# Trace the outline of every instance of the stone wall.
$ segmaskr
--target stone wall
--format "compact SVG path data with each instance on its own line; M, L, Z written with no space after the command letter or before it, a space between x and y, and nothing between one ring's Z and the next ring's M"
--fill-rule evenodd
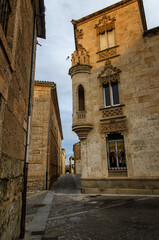
M79 142L73 145L74 156L75 170L75 174L81 174L81 142Z
M58 119L61 117L57 114L57 110L56 87L53 82L45 82L35 81L34 88L34 95L32 111L31 130L30 142L29 155L28 183L28 191L39 190L43 190L50 187L51 184L57 177L61 172L61 142L62 138L61 131Z
M11 0L3 2L10 2L10 7L7 27L5 30L0 22L0 239L5 240L18 239L21 232L22 201L22 196L24 192L24 183L23 178L24 170L25 152L27 128L28 108L30 82L32 53L33 47L34 12L34 7L36 7L37 15L41 14L38 8L39 1L43 2L43 0L36 1L34 4L31 0L26 1L24 0ZM41 33L41 29L45 31L45 27L41 26L41 16L35 30L35 36L44 37ZM3 18L5 15L3 11Z
M17 239L20 234L21 219L22 201L23 175L23 171L25 155L25 148L27 119L29 88L32 50L33 32L33 8L30 1L27 1L27 7L26 5L26 1L20 1L10 1L11 7L11 12L9 18L7 34L6 37L0 23L0 40L1 44L0 51L0 239L3 240Z
M73 22L75 26L76 42L77 51L73 55L73 66L70 70L70 74L72 78L73 90L73 129L81 138L81 131L85 133L84 140L81 141L82 181L83 189L88 187L96 188L92 181L99 179L106 179L110 177L118 178L119 183L123 177L137 180L138 186L136 183L130 188L140 189L142 184L139 181L140 178L145 179L145 183L153 178L157 183L159 176L159 164L158 160L159 148L158 144L159 138L159 110L158 106L159 92L159 87L158 83L159 77L159 72L158 68L159 60L159 29L144 31L141 20L138 4L136 0L120 2L112 6ZM120 133L124 138L127 167L125 173L118 171L113 174L108 171L108 164L106 142L107 134ZM107 108L104 106L103 83L110 79L114 80L114 76L118 81L119 89L120 105ZM108 21L106 27L111 23L114 28L115 33L114 37L115 43L114 47L101 51L99 47L99 38L98 31L101 31L100 26L104 21ZM78 113L78 88L79 84L83 84L85 96L85 110L84 117ZM147 188L152 189L156 188L157 184L143 184L143 189ZM87 63L83 61L86 51L89 56ZM129 181L125 180L125 188L129 189ZM117 186L122 189L123 184ZM81 54L81 45L84 51ZM79 56L75 60L74 55ZM88 66L93 68L88 70ZM88 125L93 127L88 129ZM90 184L87 183L90 178ZM82 33L79 37L79 32Z

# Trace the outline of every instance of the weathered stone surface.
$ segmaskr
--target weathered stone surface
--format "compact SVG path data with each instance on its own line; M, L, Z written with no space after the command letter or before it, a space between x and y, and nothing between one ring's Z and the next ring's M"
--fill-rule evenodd
M79 142L73 145L74 157L75 172L75 174L81 174L81 142Z
M32 54L33 41L34 11L32 1L18 0L9 0L4 3L10 3L11 10L9 14L7 32L0 23L0 239L5 240L18 239L21 229L22 200L23 180L25 153L27 122L28 108L29 92ZM1 13L1 17L5 17L6 15L5 8ZM0 7L1 9L3 4L1 0ZM40 28L40 17L38 24ZM37 0L35 5L39 4ZM7 7L6 11L10 11ZM38 34L40 38L40 30Z
M28 183L28 191L38 190L42 190L48 188L57 176L62 173L62 166L61 141L63 137L62 132L61 124L56 93L56 85L52 82L45 82L35 81L34 88L34 95L32 113L31 134L30 139L29 160ZM45 182L47 177L47 183Z
M159 60L159 32L143 35L143 26L140 18L140 14L143 16L139 9L137 0L131 0L122 2L88 16L73 22L75 29L82 30L82 38L76 39L77 47L77 51L72 55L78 57L79 45L83 47L89 55L89 64L92 68L89 74L85 72L75 72L76 66L80 67L80 62L73 62L74 75L72 75L73 99L73 126L78 124L78 130L81 131L84 124L92 124L93 128L88 134L86 139L81 142L82 179L94 179L95 183L99 179L106 180L113 176L108 169L108 162L106 140L108 134L121 133L124 138L127 168L127 172L122 178L142 178L144 184L146 184L151 193L158 190L151 181L151 177L155 179L158 184L159 170L159 163L158 159L159 151L159 110L158 106L159 96L159 72L158 68ZM111 21L115 19L113 23L115 47L117 50L117 54L108 56L106 61L104 57L99 62L99 55L104 51L100 51L99 30L97 35L96 29L98 24L102 24L103 19L107 19ZM118 80L119 92L120 106L105 107L104 102L103 85ZM78 92L78 87L80 84L84 87L85 107L84 117L80 119ZM90 191L100 191L99 185L91 185ZM145 192L144 187L141 185L134 185L135 189ZM85 192L86 185L86 181L82 181L82 188ZM115 185L112 185L112 193L117 191ZM125 181L129 190L129 181ZM107 185L105 182L105 191L107 191ZM147 178L150 179L149 185ZM108 27L109 24L104 26Z

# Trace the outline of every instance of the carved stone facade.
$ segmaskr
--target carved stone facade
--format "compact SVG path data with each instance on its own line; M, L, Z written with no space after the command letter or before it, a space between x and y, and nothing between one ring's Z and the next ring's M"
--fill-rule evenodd
M72 78L73 100L73 124L72 129L78 135L81 142L81 180L83 193L96 193L100 192L107 193L159 194L159 163L158 161L159 149L158 145L159 113L158 103L159 99L159 72L158 68L159 60L159 50L158 46L159 38L159 27L153 29L147 30L142 0L125 0L108 7L78 20L72 22L76 31L75 37L76 49L72 56L72 66L69 72ZM79 103L82 95L83 98L85 109L80 112ZM82 59L81 56L90 56L85 63ZM78 90L80 85L83 89L83 96ZM107 37L106 44L102 43Z
M117 46L109 49L108 49L98 52L97 53L99 57L99 58L98 62L106 60L112 58L119 56L118 51L118 47Z
M99 20L98 24L95 24L96 32L97 30L97 35L106 31L109 31L115 28L115 20L114 16L111 20L111 17L106 15L105 15Z

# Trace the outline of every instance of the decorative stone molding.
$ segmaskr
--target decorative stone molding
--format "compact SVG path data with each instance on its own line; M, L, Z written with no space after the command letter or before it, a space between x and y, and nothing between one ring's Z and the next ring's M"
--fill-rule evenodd
M118 81L118 83L120 79L119 78L119 74L121 71L122 70L118 69L117 68L112 66L110 61L108 59L105 64L104 70L98 75L98 79L100 80L100 85L103 86L101 85L106 84L110 82L114 82Z
M108 172L108 176L111 177L127 177L127 170L109 170Z
M109 48L105 50L98 52L97 53L99 57L99 60L97 62L103 61L109 59L109 58L113 58L119 56L117 49L118 46L116 46L112 48Z
M82 124L78 125L74 125L72 126L72 130L77 134L80 140L82 140L86 139L89 132L93 129L93 125L91 124Z
M69 74L72 78L75 74L82 73L86 73L90 74L90 73L92 66L84 64L78 64L74 66L69 69Z
M96 31L97 31L97 35L100 34L105 33L103 32L109 31L115 28L115 18L112 18L111 20L110 16L106 16L106 15L102 17L103 18L99 20L98 24L95 25Z
M86 118L86 112L84 111L79 111L81 112L77 112L77 119L80 120L85 120Z
M87 52L85 48L82 48L84 47L80 44L77 44L77 51L75 51L72 55L72 66L76 65L77 64L85 64L89 65L90 61L90 56L88 50Z
M80 29L76 29L75 31L75 35L78 42L79 39L83 39L83 34L84 36L83 29L78 30Z
M122 106L116 106L118 107L114 107L102 109L102 118L108 119L111 118L115 118L122 117L123 115L123 110Z
M119 132L126 131L127 130L127 126L126 119L121 119L123 120L117 119L119 120L112 120L106 121L101 123L101 133L108 133Z

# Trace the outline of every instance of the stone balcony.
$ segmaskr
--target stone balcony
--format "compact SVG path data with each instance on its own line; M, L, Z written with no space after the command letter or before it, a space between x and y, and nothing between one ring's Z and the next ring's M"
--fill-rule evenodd
M79 140L83 140L87 138L88 133L93 129L93 125L92 124L82 123L80 124L74 125L72 126L72 130L78 135L79 139Z
M88 122L87 116L87 112L85 111L78 111L80 112L76 112L75 118L73 122L72 130L77 134L80 140L86 139L89 132L93 129L93 125L92 124Z
M100 125L101 127L101 132L104 133L118 132L122 132L127 130L127 126L126 117L123 112L124 105L119 105L117 106L113 106L108 108L104 108L100 109L102 117L101 115Z

